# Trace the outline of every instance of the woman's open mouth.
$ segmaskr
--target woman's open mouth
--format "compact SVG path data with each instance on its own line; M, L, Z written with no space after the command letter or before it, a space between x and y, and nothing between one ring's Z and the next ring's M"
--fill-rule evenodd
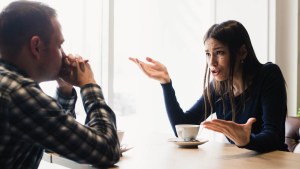
M213 69L215 70L211 70L212 75L214 76L218 76L220 72L220 70L219 70Z

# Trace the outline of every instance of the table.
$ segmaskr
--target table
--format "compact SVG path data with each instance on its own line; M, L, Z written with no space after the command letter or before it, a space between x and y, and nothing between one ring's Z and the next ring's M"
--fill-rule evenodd
M89 165L85 164L80 164L73 161L59 156L54 154L48 153L44 153L44 154L38 169L95 169L95 168Z
M262 154L252 151L238 148L233 145L211 141L201 145L196 148L181 148L168 140L172 135L160 133L154 132L156 133L147 133L147 136L141 136L133 141L127 143L135 148L123 153L123 156L119 162L111 169L181 169L185 168L192 169L197 169L201 168L206 169L279 169L299 169L300 165L300 154L297 154L288 152L276 151ZM55 163L63 164L68 161L67 167L74 169L76 168L81 169L91 169L92 167L85 165L80 165L76 163L60 157L54 157L57 158Z

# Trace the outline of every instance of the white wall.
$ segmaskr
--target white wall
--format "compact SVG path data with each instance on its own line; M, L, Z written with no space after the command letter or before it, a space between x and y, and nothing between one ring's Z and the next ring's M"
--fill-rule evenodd
M215 7L216 11L215 16L216 23L229 19L235 19L241 22L247 29L256 53L259 60L263 63L270 61L279 65L284 75L287 84L288 106L288 114L294 116L296 115L297 110L300 106L300 94L298 81L299 77L299 61L298 56L299 50L299 16L298 12L299 8L299 4L298 0L247 0L249 1L241 0L215 0Z
M247 30L249 34L251 41L257 56L260 62L263 63L270 61L268 55L269 57L269 33L268 35L269 27L268 23L269 17L269 12L268 0L216 0L215 11L216 9L215 15L216 24L228 20L236 20L242 23Z
M275 50L274 55L275 53L275 61L281 68L285 77L287 85L288 103L288 111L289 115L296 116L297 108L300 107L300 101L299 96L300 96L298 80L299 78L299 39L299 13L298 15L299 8L299 4L298 0L277 0L275 4L275 30L275 48L272 50Z

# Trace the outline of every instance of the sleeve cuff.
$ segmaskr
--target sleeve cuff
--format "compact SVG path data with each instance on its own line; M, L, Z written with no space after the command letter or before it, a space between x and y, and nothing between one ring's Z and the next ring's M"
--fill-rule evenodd
M73 87L72 91L71 96L67 96L65 95L57 88L56 92L57 98L68 99L68 100L76 98L77 94L75 89Z
M250 139L249 143L243 146L238 146L236 147L243 148L247 148L251 147L251 146L253 142L253 136L251 133L250 138Z

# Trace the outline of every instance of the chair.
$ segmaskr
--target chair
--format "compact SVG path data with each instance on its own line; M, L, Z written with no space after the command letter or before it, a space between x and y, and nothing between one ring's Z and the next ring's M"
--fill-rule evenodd
M300 153L300 142L299 144L300 138L300 117L295 117L289 116L286 118L285 129L285 142L288 146L288 150L291 152L298 153Z

